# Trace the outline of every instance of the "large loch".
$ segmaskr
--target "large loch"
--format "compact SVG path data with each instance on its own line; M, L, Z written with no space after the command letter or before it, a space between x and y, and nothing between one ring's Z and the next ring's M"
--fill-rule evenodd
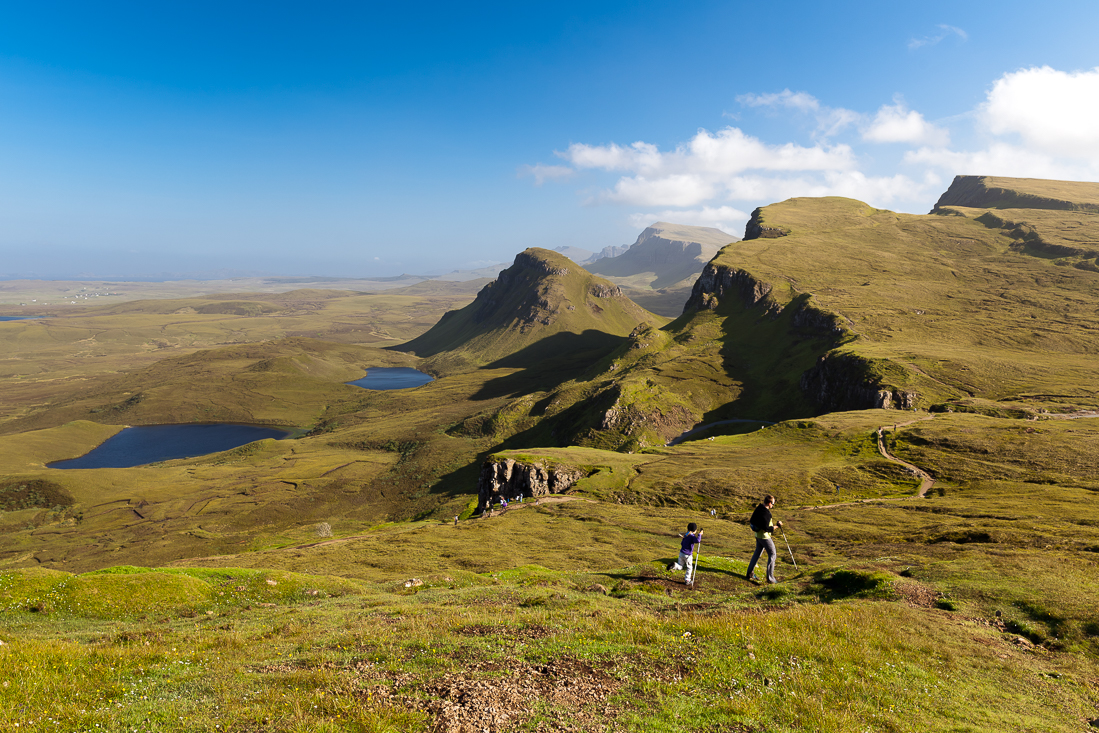
M120 468L139 466L168 460L200 456L227 450L255 441L269 438L280 439L287 437L290 433L280 429L250 425L232 424L173 424L162 425L127 427L81 457L47 464L49 468L65 469Z

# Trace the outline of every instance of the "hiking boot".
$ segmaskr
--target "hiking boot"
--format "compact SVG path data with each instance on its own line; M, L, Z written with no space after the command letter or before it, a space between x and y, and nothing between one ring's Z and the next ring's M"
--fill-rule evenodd
M773 578L770 578L766 580L769 585L777 584L777 580Z

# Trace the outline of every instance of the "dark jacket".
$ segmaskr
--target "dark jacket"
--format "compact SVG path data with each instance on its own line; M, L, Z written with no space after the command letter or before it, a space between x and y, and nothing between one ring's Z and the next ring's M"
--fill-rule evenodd
M754 532L761 533L770 533L774 531L774 527L772 524L772 515L769 509L765 505L761 504L756 507L750 519L750 524Z

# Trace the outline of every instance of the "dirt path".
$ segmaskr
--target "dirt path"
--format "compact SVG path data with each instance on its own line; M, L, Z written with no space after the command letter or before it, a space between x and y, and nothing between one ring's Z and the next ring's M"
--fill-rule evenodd
M921 482L917 492L917 497L925 497L927 492L934 485L934 480L929 474L913 464L904 461L894 456L887 451L884 442L884 426L880 426L876 432L877 443L880 454L888 460L903 466L921 478ZM894 424L894 433L900 428L920 421L933 419L933 414L903 423Z
M887 451L884 444L884 431L890 426L880 426L876 431L876 438L879 452L885 459L903 466L922 479L916 495L917 498L923 498L933 485L935 481L929 474L918 467L894 456ZM810 510L827 509L859 504L906 500L911 497L886 497L884 498L861 499L826 505L807 507L799 507L799 509ZM929 415L902 423L898 422L893 425L894 432L899 431L900 428L923 421L933 419L935 415Z

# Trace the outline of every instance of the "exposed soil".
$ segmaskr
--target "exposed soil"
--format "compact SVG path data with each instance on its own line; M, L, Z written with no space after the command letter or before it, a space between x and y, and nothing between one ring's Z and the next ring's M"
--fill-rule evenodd
M936 602L941 595L940 593L918 582L909 580L903 580L894 584L895 591L910 605L922 608L934 608Z
M918 467L914 465L895 457L887 451L884 444L883 427L879 427L877 431L877 443L879 451L883 457L889 460L905 467L921 478L921 482L917 494L918 497L924 497L929 489L933 486L934 480L929 474ZM894 425L894 431L902 427L924 420L932 419L933 415L927 417Z
M575 659L559 659L541 666L512 659L505 663L490 661L473 662L461 671L452 672L421 685L410 675L386 674L367 664L359 672L371 680L392 683L369 685L371 699L398 706L415 708L430 714L434 720L432 733L496 733L527 725L533 731L603 732L625 730L615 722L621 710L608 700L622 687L620 682L605 671Z

